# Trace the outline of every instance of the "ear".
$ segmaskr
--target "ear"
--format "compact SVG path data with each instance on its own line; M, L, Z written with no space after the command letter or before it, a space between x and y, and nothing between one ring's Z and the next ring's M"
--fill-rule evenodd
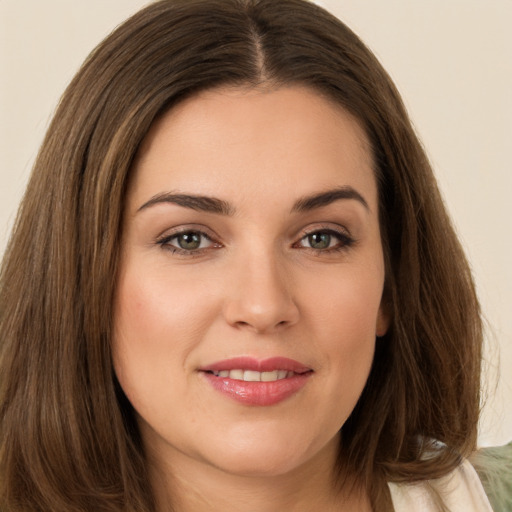
M389 306L383 297L380 305L377 317L376 324L376 328L375 332L377 337L381 337L385 335L389 328L391 321L391 315L389 310Z

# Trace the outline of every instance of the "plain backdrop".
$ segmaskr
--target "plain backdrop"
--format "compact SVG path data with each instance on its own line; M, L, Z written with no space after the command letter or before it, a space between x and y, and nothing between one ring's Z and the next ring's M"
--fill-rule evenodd
M354 29L377 55L401 91L414 123L432 161L445 198L471 262L488 325L486 340L485 383L488 395L480 430L481 445L500 444L512 439L512 167L511 163L512 133L512 0L430 0L426 2L407 0L326 0L315 2L330 10ZM61 93L88 53L117 25L148 2L139 0L0 0L0 254L4 249L12 222L39 146Z

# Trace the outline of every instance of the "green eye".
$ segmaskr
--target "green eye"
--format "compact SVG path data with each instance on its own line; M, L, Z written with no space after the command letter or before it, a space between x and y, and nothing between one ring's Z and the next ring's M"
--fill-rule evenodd
M324 232L318 232L311 234L307 237L309 245L312 248L318 250L326 249L330 247L332 238L330 233Z
M334 230L326 229L311 232L303 237L296 246L324 253L328 253L346 250L354 244L354 240L346 234Z
M176 253L182 254L183 255L195 253L199 253L204 249L212 248L217 246L206 233L199 231L185 231L166 236L160 240L158 240L158 244L164 248Z
M175 238L177 244L181 249L186 250L194 250L199 249L201 245L202 237L200 233L196 232L187 232L177 235Z

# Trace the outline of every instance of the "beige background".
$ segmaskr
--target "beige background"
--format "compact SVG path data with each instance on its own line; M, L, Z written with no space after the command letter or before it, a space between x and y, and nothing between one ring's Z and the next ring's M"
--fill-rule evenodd
M349 24L375 52L394 79L403 95L414 122L432 160L449 208L471 260L488 325L486 365L489 395L480 431L480 444L503 443L512 439L512 166L511 161L512 137L512 0L430 0L426 2L407 0L326 0L318 2ZM121 21L147 3L142 0L0 0L0 253L4 249L10 227L40 142L62 91L90 50ZM497 375L502 374L496 388Z

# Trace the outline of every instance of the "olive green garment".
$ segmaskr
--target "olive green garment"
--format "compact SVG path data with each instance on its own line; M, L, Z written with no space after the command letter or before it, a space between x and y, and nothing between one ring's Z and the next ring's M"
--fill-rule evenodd
M512 512L512 441L508 445L497 447L483 448L477 451L470 459L477 472L488 497L494 512Z

